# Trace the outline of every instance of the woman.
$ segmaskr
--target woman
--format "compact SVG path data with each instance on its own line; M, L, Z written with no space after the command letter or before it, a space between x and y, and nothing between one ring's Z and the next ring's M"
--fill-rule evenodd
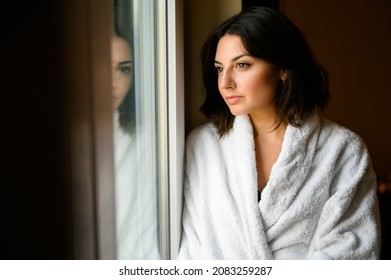
M133 51L125 37L116 35L112 40L112 68L113 108L116 112L119 124L123 130L129 133L133 132L135 127L134 100L135 100L133 82L134 74L133 69L134 65L133 56Z
M202 49L203 80L206 96L201 110L211 122L195 129L187 138L182 240L179 259L376 259L379 255L379 219L376 192L376 179L365 144L358 136L349 130L318 116L317 110L322 110L327 104L329 97L327 73L315 60L302 34L286 16L272 9L256 7L246 10L222 23L208 38Z
M115 169L116 177L116 196L117 250L119 259L159 259L157 240L156 194L155 184L150 179L149 169L144 168L145 158L149 156L148 150L144 152L139 140L143 132L142 125L136 128L135 123L133 76L134 78L133 65L134 65L132 48L125 36L117 35L112 38L112 87L114 118Z

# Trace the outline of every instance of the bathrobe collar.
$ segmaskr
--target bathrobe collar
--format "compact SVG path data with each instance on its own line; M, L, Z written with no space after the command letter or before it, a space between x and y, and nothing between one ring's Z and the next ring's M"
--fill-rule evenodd
M269 180L262 193L262 200L258 203L256 194L258 189L254 139L252 126L249 117L245 115L235 117L233 128L227 136L231 139L235 146L236 159L240 161L238 174L241 176L242 186L246 186L247 191L243 198L247 200L245 205L249 205L248 213L255 216L249 219L254 220L261 219L264 229L267 230L277 222L280 217L287 209L301 188L311 165L314 154L320 127L320 121L316 112L306 119L300 127L296 127L288 125L285 133L281 151L279 156L272 168ZM253 226L252 231L257 232L264 232ZM278 169L278 173L273 171Z

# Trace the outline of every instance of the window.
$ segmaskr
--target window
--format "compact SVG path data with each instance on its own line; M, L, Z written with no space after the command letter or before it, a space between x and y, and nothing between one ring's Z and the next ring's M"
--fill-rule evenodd
M175 256L179 241L181 169L183 144L183 123L177 119L182 110L182 95L177 79L178 54L175 50L178 43L175 25L175 1L157 0L119 0L114 2L114 27L112 45L112 64L113 82L115 185L117 258L122 259L168 259ZM169 14L173 15L174 21L168 22Z

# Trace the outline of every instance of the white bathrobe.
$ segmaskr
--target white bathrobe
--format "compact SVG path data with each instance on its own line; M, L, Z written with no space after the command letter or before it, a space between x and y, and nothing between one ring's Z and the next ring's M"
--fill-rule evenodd
M252 127L248 116L239 116L235 118L233 127L228 134L220 139L216 128L210 123L195 129L187 138L182 240L178 259L378 259L380 249L380 239L379 218L376 189L376 179L365 144L355 133L332 122L320 118L315 114L298 128L289 125L286 130L280 154L272 169L269 180L262 193L262 200L258 203L257 193L258 187L254 144Z
M157 212L156 187L156 181L153 175L154 165L148 166L150 159L152 148L144 146L143 133L140 128L131 135L123 131L119 125L118 114L116 111L114 118L115 169L116 179L116 217L117 243L118 259L159 259L158 242Z

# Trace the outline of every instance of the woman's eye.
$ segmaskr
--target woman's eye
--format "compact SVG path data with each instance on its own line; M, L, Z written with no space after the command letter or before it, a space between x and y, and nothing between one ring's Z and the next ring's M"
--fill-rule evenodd
M128 74L132 72L132 68L128 66L122 66L121 68L120 66L120 71L123 73Z
M222 67L216 66L215 65L215 69L216 73L221 73L223 69Z
M249 65L249 63L247 63L241 62L237 64L237 68L247 68Z

